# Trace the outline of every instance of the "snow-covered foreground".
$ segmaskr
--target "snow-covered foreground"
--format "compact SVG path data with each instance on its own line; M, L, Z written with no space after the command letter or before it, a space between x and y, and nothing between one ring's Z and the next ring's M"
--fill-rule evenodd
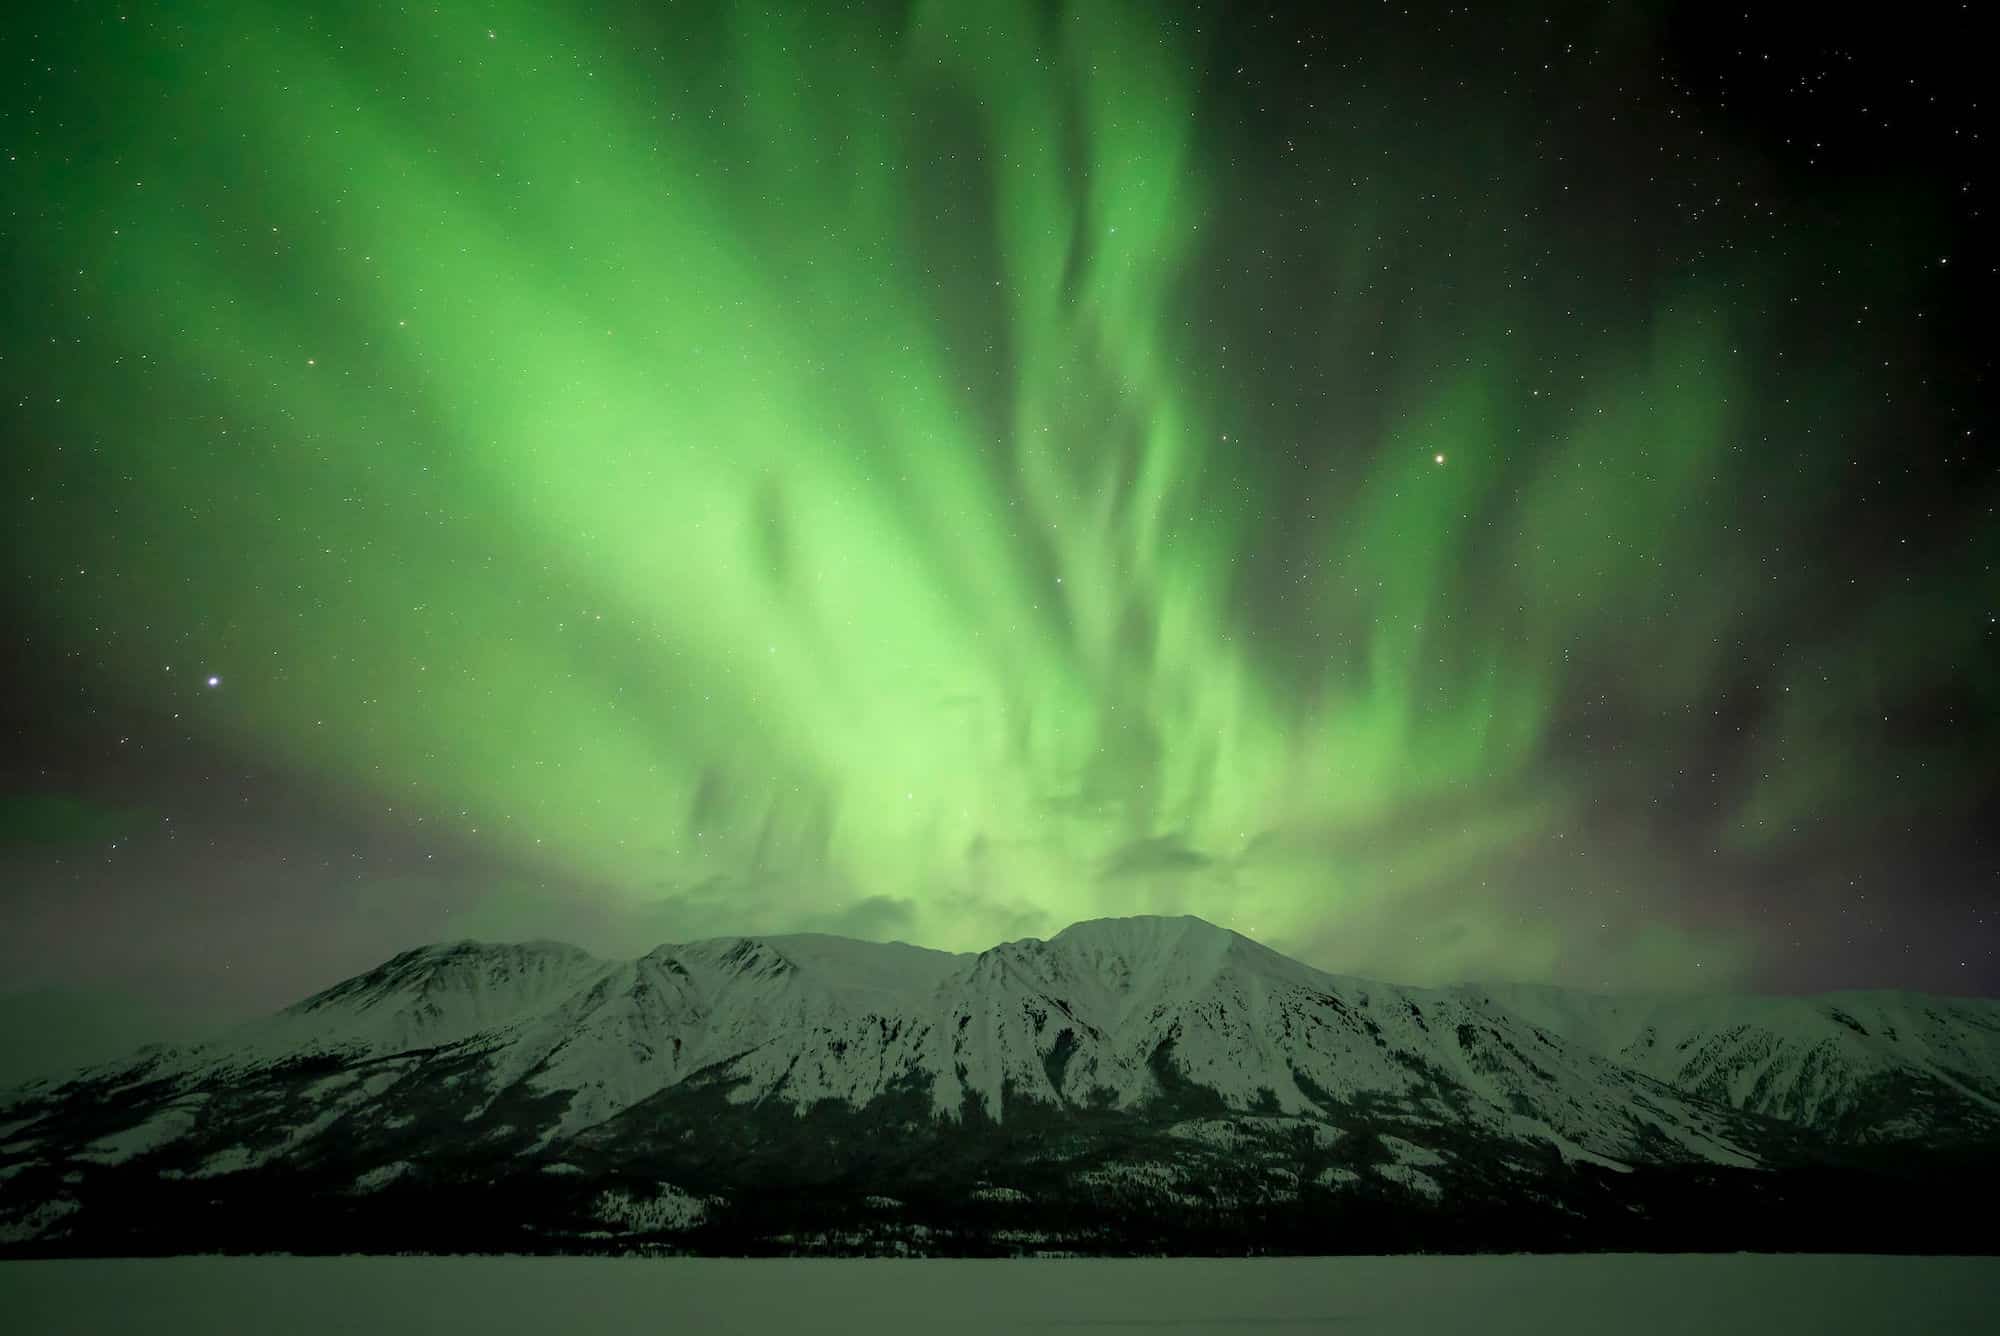
M184 1332L391 1333L478 1331L484 1336L656 1330L713 1333L1005 1333L1154 1330L1192 1336L1257 1331L1380 1336L1700 1333L1704 1336L1920 1332L1936 1336L1987 1331L2000 1300L2000 1260L1855 1256L1521 1256L1246 1260L791 1260L523 1258L204 1258L0 1263L0 1308L12 1332L173 1335Z

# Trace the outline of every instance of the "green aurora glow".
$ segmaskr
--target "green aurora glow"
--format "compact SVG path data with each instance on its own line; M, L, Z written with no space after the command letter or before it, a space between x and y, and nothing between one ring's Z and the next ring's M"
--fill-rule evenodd
M1643 983L1741 975L1751 947L1730 925L1678 922L1659 907L1688 867L1661 852L1686 826L1646 824L1723 691L1783 694L1752 740L1751 777L1710 813L1713 853L1740 856L1852 816L1880 750L1853 719L1925 670L1858 645L1978 642L1981 628L1883 603L1784 642L1744 670L1744 629L1813 599L1757 501L1780 490L1787 524L1830 510L1840 483L1803 469L1788 437L1859 419L1864 391L1830 363L1783 366L1768 315L1784 266L1723 258L1605 297L1616 261L1557 253L1521 124L1398 120L1391 94L1364 96L1319 147L1355 184L1311 225L1325 287L1284 368L1250 332L1279 279L1242 270L1256 204L1196 64L1202 34L1152 20L1150 5L923 4L895 19L743 6L642 31L509 0L326 22L285 5L200 7L173 34L105 33L95 47L125 90L71 132L98 147L21 166L46 207L16 231L42 296L65 309L37 395L51 440L10 507L37 617L102 662L128 698L172 704L202 736L318 782L355 809L422 813L519 870L519 882L658 914L677 934L829 926L963 949L1101 914L1197 912L1327 964L1420 981L1482 973L1554 978L1587 942L1590 974ZM1289 379L1319 384L1325 412L1274 408ZM503 885L480 911L501 932L517 921Z

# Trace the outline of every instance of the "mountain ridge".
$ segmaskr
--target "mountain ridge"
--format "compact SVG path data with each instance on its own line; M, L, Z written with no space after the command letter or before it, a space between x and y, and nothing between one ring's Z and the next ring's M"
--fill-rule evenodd
M680 1246L719 1228L735 1243L794 1234L769 1215L809 1182L815 1208L851 1223L856 1203L927 1195L958 1229L968 1201L1074 1227L1097 1250L1184 1207L1208 1229L1245 1230L1279 1212L1311 1233L1364 1207L1453 1236L1530 1202L1557 1234L1614 1209L1651 1213L1690 1188L1751 1195L1911 1146L1980 1152L2000 1138L2000 1005L1897 994L1835 1000L1627 997L1505 984L1420 989L1326 973L1205 920L1188 916L1091 920L964 954L810 933L704 938L613 961L560 942L447 942L412 949L208 1044L151 1049L0 1102L0 1244L57 1249L150 1231L132 1203L197 1185L217 1203L279 1183L316 1185L351 1216L425 1181L466 1202L502 1192L540 1243L558 1250L633 1237ZM560 1183L559 1206L528 1210Z

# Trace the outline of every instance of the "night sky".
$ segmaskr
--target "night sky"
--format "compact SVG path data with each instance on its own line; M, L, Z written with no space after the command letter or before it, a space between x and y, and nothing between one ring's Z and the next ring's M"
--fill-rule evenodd
M2000 990L2000 477L1988 425L1996 264L1977 6L1911 4L1851 22L1780 6L1183 6L1147 3L687 4L53 3L9 7L0 101L6 681L0 700L0 965L14 1026L55 1027L52 998L157 1031L276 1006L422 941L549 936L612 955L724 932L819 930L968 950L1107 914L1198 913L1324 968L1417 983L1508 977L1600 988Z

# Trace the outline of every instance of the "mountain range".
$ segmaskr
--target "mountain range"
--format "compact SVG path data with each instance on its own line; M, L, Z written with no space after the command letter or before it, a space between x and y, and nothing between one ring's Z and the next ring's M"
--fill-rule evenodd
M2000 1253L1989 1204L2000 1181L2000 1002L1880 991L1794 997L1600 995L1520 984L1416 989L1325 973L1195 917L1103 919L966 955L810 934L710 939L610 961L555 942L423 946L209 1043L160 1048L0 1095L0 1251L16 1256L224 1251L1037 1254L1759 1249Z

